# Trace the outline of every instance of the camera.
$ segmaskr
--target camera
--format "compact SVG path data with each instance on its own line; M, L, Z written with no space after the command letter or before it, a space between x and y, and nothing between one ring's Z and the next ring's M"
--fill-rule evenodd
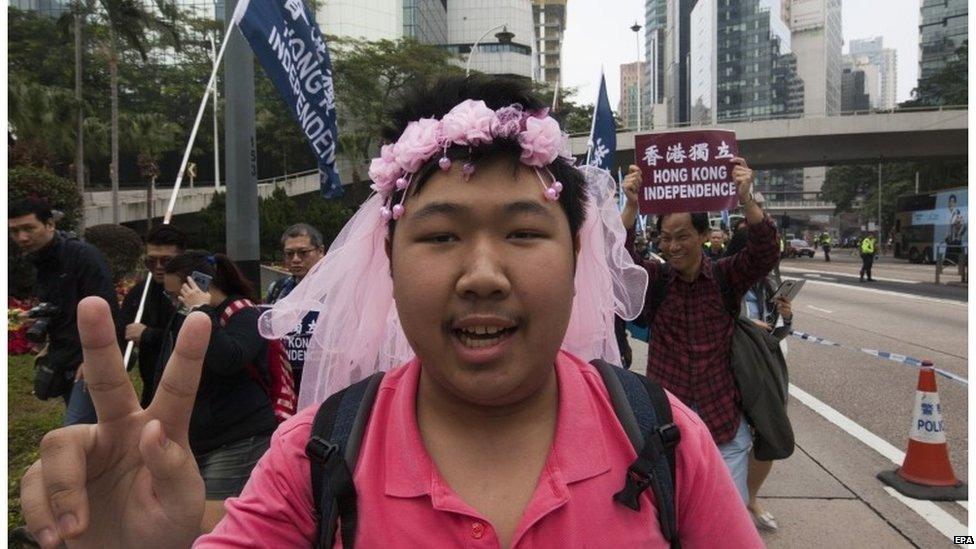
M36 320L24 334L28 340L34 343L39 343L43 342L47 334L50 322L53 318L59 314L60 308L55 304L48 302L42 302L28 311L27 317Z

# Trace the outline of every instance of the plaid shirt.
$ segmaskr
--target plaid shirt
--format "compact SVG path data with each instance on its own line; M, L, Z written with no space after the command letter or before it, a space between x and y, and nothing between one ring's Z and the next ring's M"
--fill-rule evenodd
M709 428L716 443L721 444L730 441L737 431L741 415L741 400L730 365L733 322L723 303L720 289L709 264L710 260L704 257L698 278L689 283L681 280L672 269L670 287L652 323L648 357L647 374L697 412ZM747 246L734 256L718 259L716 269L721 269L739 303L751 285L761 279L775 266L779 256L775 224L768 217L762 222L750 226ZM636 262L644 267L650 276L644 311L650 310L653 291L661 273L660 262L641 260L633 251L634 231L628 231L627 247Z

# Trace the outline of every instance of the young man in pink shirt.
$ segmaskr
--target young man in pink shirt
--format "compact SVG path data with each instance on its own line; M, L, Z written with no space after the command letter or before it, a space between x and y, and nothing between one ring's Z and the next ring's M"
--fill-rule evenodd
M585 224L599 214L588 201L583 173L552 148L563 143L558 126L521 82L456 78L406 100L386 138L395 142L370 169L377 193L346 227L367 226L370 237L357 253L372 253L369 243L386 245L382 262L368 262L356 284L381 274L387 285L370 286L369 300L392 300L401 331L360 320L356 333L405 338L415 358L384 376L377 394L353 474L359 510L355 542L359 547L667 547L650 490L639 493L639 511L613 500L637 455L617 417L599 373L586 360L601 357L585 350L614 344L612 313L607 322L579 317L592 286L579 284L590 263ZM104 302L92 299L79 306L79 324L100 424L58 430L45 437L39 461L24 475L22 501L28 526L45 548L63 541L78 547L188 547L200 534L204 487L186 446L187 425L208 336L207 319L190 314L153 403L142 411L124 374ZM224 522L196 541L196 547L307 547L315 544L317 522L306 447L317 406L309 406L279 428L240 498L229 499ZM676 399L668 397L681 440L675 449L677 534L682 547L761 547L761 543L705 424ZM361 366L333 360L306 374L301 392L304 404L322 401L338 378L340 386L364 377ZM327 282L330 255L293 293L295 300ZM325 350L353 352L368 346L362 338ZM581 341L596 331L579 328L596 325L600 340ZM357 300L362 315L377 307Z

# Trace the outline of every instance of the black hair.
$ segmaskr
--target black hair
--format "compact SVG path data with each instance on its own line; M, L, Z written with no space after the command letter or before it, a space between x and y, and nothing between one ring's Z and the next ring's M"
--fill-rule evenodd
M8 219L34 214L41 223L46 223L53 218L53 214L49 205L45 200L35 197L29 197L11 201L8 205Z
M707 212L697 212L693 213L690 213L692 224L698 234L704 234L710 230L710 226ZM686 212L675 212L658 215L656 222L656 230L661 233L663 221L665 217L679 213L688 213Z
M146 239L147 244L162 246L169 245L175 246L181 253L186 249L188 241L187 235L182 231L175 227L169 224L161 224L153 227L147 234Z
M306 236L309 238L309 242L313 247L317 249L323 246L323 237L320 231L310 225L303 223L297 223L287 228L283 234L281 240L282 245L284 245L286 239Z
M955 194L950 194L948 200L950 201L957 202L957 198Z
M547 104L533 94L528 80L502 76L472 75L468 77L456 76L441 77L431 85L416 84L405 93L399 105L389 113L390 125L383 129L382 138L388 142L395 142L410 122L425 118L441 118L457 105L467 99L484 101L493 111L514 104L521 105L525 111L545 109ZM570 231L575 241L584 222L587 196L585 180L579 170L562 159L558 158L546 167L563 186L559 202L568 219ZM453 161L460 159L478 166L500 158L510 160L513 172L517 169L522 149L514 138L495 138L492 144L472 147L454 145L447 150L447 156ZM429 178L437 171L440 155L436 155L422 166L415 175L408 192L411 196L417 194ZM391 240L395 229L395 220L389 222L389 236ZM395 191L393 203L398 203L403 191Z
M213 254L204 250L188 250L167 262L164 269L165 273L178 275L183 281L195 270L213 277L212 284L228 295L240 295L253 301L255 297L254 287L247 279L233 261L223 254Z

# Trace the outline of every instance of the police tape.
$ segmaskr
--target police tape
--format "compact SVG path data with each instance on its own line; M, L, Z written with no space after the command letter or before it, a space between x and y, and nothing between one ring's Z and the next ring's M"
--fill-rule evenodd
M800 331L793 331L791 335L799 339L822 345L830 346L861 351L862 352L881 359L888 360L915 367L922 367L923 360L903 355L886 351L863 348L854 348ZM934 368L935 372L944 377L962 384L968 385L968 380L955 374L938 368Z

